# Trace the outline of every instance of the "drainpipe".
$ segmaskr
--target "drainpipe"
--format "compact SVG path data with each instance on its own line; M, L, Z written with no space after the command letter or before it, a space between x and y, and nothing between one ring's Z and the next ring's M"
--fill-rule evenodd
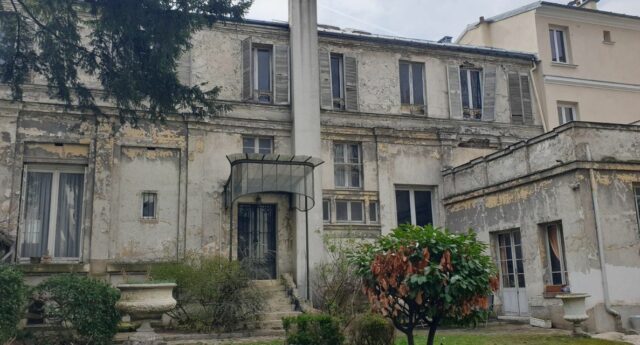
M599 208L597 194L597 185L595 177L595 173L593 167L589 168L591 190L595 224L595 228L597 237L599 256L599 260L601 268L602 283L605 306L605 310L617 320L616 328L621 328L620 319L620 313L612 308L610 299L606 265L604 255L605 255L603 234L602 231L599 214ZM587 161L593 162L589 144L586 147Z
M534 93L536 98L536 102L538 109L542 122L544 132L546 133L548 127L546 122L547 120L542 107L541 104L539 95L535 80L534 73L537 69L537 64L535 60L536 59L532 60L532 65L533 65L529 72L530 74L530 78L532 82Z

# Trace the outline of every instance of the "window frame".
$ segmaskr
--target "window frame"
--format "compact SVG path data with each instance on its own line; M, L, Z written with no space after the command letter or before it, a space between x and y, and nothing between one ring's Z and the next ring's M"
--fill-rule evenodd
M339 199L335 200L336 210L336 224L366 224L365 204L364 200L348 199ZM352 203L361 203L362 220L353 220L352 215ZM347 203L347 220L338 219L338 203Z
M145 190L140 193L141 206L140 220L143 221L153 221L158 220L158 208L159 196L157 191L151 190ZM145 195L152 195L154 203L153 214L152 216L145 216L144 213L144 209Z
M634 195L635 204L636 212L636 217L638 224L638 233L640 236L640 183L634 183L633 185L632 183L632 188Z
M432 187L408 186L396 185L394 191L395 206L396 222L398 218L398 206L396 196L396 192L401 191L409 191L409 204L411 219L411 224L416 226L417 222L417 213L415 205L415 192L430 192L431 210L431 215L432 225L436 227L437 221L437 211L435 205L435 198L436 188ZM402 224L397 224L398 226Z
M253 43L251 46L252 52L251 52L253 60L252 72L253 88L253 97L254 101L264 104L274 104L274 80L275 76L274 71L275 70L274 65L274 49L273 45L265 44L259 44ZM259 89L259 65L258 52L261 51L269 51L269 90L267 91ZM261 101L262 96L270 97L268 101Z
M380 223L380 219L379 210L380 210L378 201L369 201L367 205L367 209L368 213L366 219L367 217L367 222L370 224L376 224ZM372 206L374 211L375 209L375 218L372 218Z
M426 104L426 70L426 64L423 62L419 62L404 60L399 60L399 69L400 95L400 100L401 106L406 107L424 107ZM421 73L422 97L423 103L415 103L414 76L414 67L419 65L421 68ZM409 103L402 103L402 76L401 69L402 65L408 65L408 72L409 98Z
M566 266L566 255L564 235L563 227L561 222L551 222L543 225L545 241L546 261L547 261L545 270L549 275L549 280L547 286L564 286L569 284L568 273ZM557 231L559 235L558 240L560 241L559 245L560 257L559 259L560 263L561 271L559 271L562 279L561 284L555 284L553 276L554 272L552 267L551 258L551 250L549 238L549 227L555 226Z
M330 199L326 199L326 198L322 200L323 212L323 223L328 224L332 222L332 200ZM325 202L327 205L327 218L325 218L324 210Z
M273 137L265 136L242 136L242 153L247 154L273 154L275 150L274 149L274 139ZM260 140L269 140L270 142L270 152L268 153L260 153ZM254 140L253 151L251 152L245 152L245 140L247 140L248 139L252 139Z
M334 184L337 189L353 189L360 190L364 188L364 171L362 143L357 142L333 142L333 148L334 178ZM348 148L352 145L357 145L358 149L358 163L348 163ZM340 166L344 167L345 186L338 185L335 178L337 169ZM359 167L359 186L352 186L351 173L353 167ZM344 146L343 150L344 154L344 162L337 162L336 149L338 145Z
M85 220L87 205L86 201L87 185L87 165L65 164L58 165L53 164L24 163L23 168L22 185L20 199L20 216L18 230L18 237L16 241L17 261L20 263L26 263L30 262L30 257L22 257L22 245L25 239L26 213L26 201L28 181L28 172L52 173L50 200L49 207L49 231L47 239L47 252L53 263L77 262L81 262L83 256L84 242ZM57 228L57 221L53 221L57 216L60 176L61 173L83 174L82 202L80 229L78 235L78 257L55 257L55 251Z
M578 119L577 104L573 103L562 102L558 102L557 105L559 124L559 125L563 125L570 122L577 121L578 121ZM571 113L572 117L571 121L567 121L567 109L571 109L572 115Z
M344 111L346 108L346 103L345 99L346 97L345 78L344 59L344 55L337 53L330 53L329 60L330 66L329 70L330 76L331 93L332 103L332 110ZM334 58L338 59L339 79L339 85L340 97L336 99L334 95L334 85L333 60Z
M568 28L555 26L550 26L549 28L550 36L549 34L551 53L551 59L552 63L565 64L570 64L570 59L568 45ZM564 55L564 60L566 61L561 61L559 53L560 53L559 48L561 48ZM563 35L562 36L562 48L558 42L559 34ZM554 61L554 52L557 58ZM553 35L553 41L551 41L551 35Z
M473 120L482 121L483 117L484 99L484 70L481 68L470 66L460 66L459 70L460 72L460 91L462 108L463 118L466 120ZM472 77L472 72L478 73L479 87L478 93L480 96L479 102L480 106L479 108L474 108L474 96L475 92L470 92L473 90ZM469 105L468 109L463 106L465 101L463 97L464 93L464 88L466 88L468 97L467 101ZM463 86L462 73L466 73L467 84Z

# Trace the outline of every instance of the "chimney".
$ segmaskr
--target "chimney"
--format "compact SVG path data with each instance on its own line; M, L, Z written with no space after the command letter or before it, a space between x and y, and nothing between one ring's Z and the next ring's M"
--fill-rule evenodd
M452 43L453 37L449 36L446 36L442 37L439 41L438 39L438 43Z
M601 0L574 0L568 3L569 6L576 6L574 7L589 9L594 10L598 10L597 3Z

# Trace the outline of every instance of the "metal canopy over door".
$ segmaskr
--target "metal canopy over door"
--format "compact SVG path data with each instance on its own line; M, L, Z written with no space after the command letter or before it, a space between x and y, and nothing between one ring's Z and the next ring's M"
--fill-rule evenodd
M528 301L526 293L524 269L520 231L516 230L509 232L498 234L498 249L499 259L502 281L502 291L503 311L505 315L512 315L523 316L528 315Z
M276 279L276 205L256 204L240 204L238 210L238 259L242 261L250 260L249 265L252 269L252 274L254 279Z

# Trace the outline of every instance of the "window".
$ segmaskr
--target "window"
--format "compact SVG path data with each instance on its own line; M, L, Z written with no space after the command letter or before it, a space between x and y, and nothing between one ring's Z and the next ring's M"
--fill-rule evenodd
M332 95L333 109L338 110L345 110L344 87L344 60L341 54L330 54L331 72L331 81Z
M567 63L568 61L566 50L566 33L565 29L552 28L549 30L550 36L550 40L552 56L552 62Z
M567 285L567 276L564 251L564 244L562 228L560 223L554 223L552 224L545 225L545 233L547 248L548 268L547 268L550 278L549 284L553 285Z
M398 225L405 224L412 224L422 226L433 224L432 193L430 190L409 189L401 189L396 189L396 203L397 221Z
M379 221L378 216L378 203L376 202L369 202L369 222L372 223L376 223Z
M257 101L261 103L272 103L272 48L269 46L255 46L253 49L254 72L253 74L254 82L253 84L255 88L254 93Z
M23 195L23 211L21 252L21 257L40 257L48 255L57 258L78 258L80 254L84 188L84 167L43 167L27 165L25 169L25 191Z
M349 188L362 188L362 167L361 148L360 144L354 143L334 143L334 175L336 187Z
M409 62L401 61L399 66L400 74L401 105L411 105L424 106L425 102L424 89L424 64L422 63ZM424 107L420 107L423 111Z
M325 223L329 223L331 220L331 201L328 199L323 199L322 205L323 209L323 220Z
M273 153L273 139L268 137L243 137L243 153L250 153L269 154Z
M157 219L157 192L142 192L142 219Z
M337 222L349 222L364 223L364 203L361 201L350 201L336 200L336 218Z
M466 119L482 120L482 70L460 67L460 78L462 99L463 111L463 117Z
M636 204L636 211L638 219L638 223L640 226L640 185L634 185L635 198Z
M605 30L604 32L603 30L603 42L606 43L614 43L612 39L612 36L610 31Z
M576 108L574 105L562 104L558 104L557 110L558 108L559 124L561 125L565 124L569 122L576 121L577 118L576 113Z

